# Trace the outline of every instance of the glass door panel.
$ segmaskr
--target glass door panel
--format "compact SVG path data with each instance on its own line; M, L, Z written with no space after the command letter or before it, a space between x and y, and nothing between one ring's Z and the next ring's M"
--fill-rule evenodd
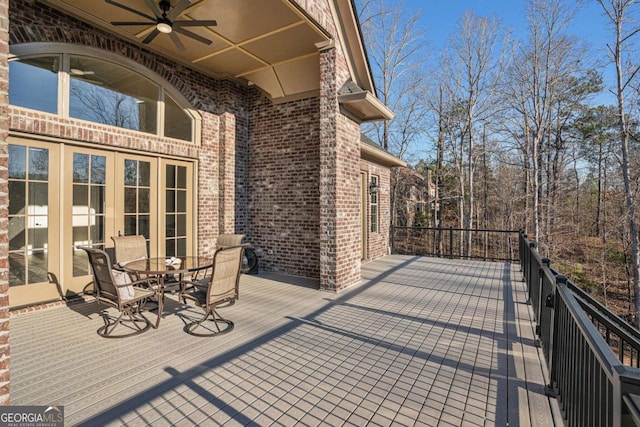
M117 166L119 170L118 177L122 177L117 187L123 190L118 192L119 196L116 207L121 214L117 215L118 220L117 235L143 235L147 242L147 253L154 257L158 253L157 246L157 218L158 214L157 191L157 159L127 154L117 154Z
M73 153L72 176L73 182L72 201L73 265L73 277L91 275L85 252L76 249L78 245L91 246L104 249L105 245L106 223L105 219L106 213L106 156L102 154Z
M10 137L8 149L8 171L9 207L8 211L9 229L9 289L10 306L15 307L41 301L57 299L60 295L56 286L59 259L57 245L59 211L57 197L58 148L54 145Z
M164 222L160 228L160 236L164 243L164 256L182 256L191 255L198 252L194 247L192 214L193 198L192 194L193 182L193 163L163 160L161 167L162 173L161 182L164 186L162 195L164 199L161 204L164 208Z
M69 292L74 293L85 291L92 281L90 268L85 251L79 250L77 246L91 246L103 249L108 245L107 237L111 234L115 226L114 213L114 154L109 152L73 147L67 147L65 158L65 167L64 176L65 182L63 195L65 210L64 221L65 239L63 247L64 255L65 286Z

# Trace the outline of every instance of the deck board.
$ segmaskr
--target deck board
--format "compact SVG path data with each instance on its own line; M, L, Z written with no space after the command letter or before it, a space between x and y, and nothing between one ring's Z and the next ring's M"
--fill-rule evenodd
M391 256L363 265L363 283L337 294L315 290L313 281L272 274L242 275L240 301L222 312L237 325L232 333L218 338L195 338L182 331L186 320L200 315L196 308L186 307L170 299L159 329L119 341L100 338L95 331L103 323L96 303L76 304L11 317L11 396L13 405L64 405L66 425L257 425L411 425L546 426L561 425L552 414L557 412L557 403L543 395L546 373L540 349L535 347L531 310L516 265L401 256Z

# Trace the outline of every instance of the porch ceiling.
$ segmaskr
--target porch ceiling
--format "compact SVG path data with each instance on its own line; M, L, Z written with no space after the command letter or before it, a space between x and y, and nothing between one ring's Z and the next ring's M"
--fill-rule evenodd
M167 34L160 34L144 47L213 77L238 79L257 86L265 92L275 101L283 101L317 93L319 89L319 48L330 40L330 36L316 23L292 2L288 0L194 0L176 20L217 20L217 26L205 27L187 27L190 31L213 42L208 45L178 33L178 37L184 46L184 50L180 50ZM141 44L143 39L154 29L156 25L122 26L112 26L111 21L145 21L140 16L101 0L45 0L50 4L105 30ZM154 16L145 0L121 0L117 2L148 15Z

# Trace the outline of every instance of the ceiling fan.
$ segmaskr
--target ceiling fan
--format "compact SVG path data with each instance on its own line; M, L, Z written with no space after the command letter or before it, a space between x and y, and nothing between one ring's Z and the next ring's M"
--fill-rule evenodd
M211 41L184 28L185 27L208 26L217 26L216 20L177 20L181 13L196 0L177 0L177 4L172 6L170 0L160 0L157 5L151 0L145 0L145 2L154 15L153 16L112 0L105 0L106 3L116 6L129 12L147 19L147 21L115 21L110 23L115 26L145 26L152 25L156 27L142 40L142 44L148 44L153 40L161 33L168 34L176 46L180 50L185 50L184 46L176 34L179 33L205 44L210 45Z

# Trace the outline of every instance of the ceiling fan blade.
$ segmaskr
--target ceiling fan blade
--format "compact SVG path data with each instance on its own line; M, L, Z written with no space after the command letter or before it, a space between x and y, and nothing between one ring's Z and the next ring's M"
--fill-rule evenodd
M168 18L171 22L172 21L178 17L185 9L193 3L196 1L194 0L179 0L177 4L171 8L171 9L167 15L167 20Z
M180 51L184 51L185 49L184 45L183 44L180 40L175 32L170 32L169 35L173 42Z
M121 4L113 0L105 0L106 4L110 4L120 8L137 15L143 17L152 21L156 21L156 17L153 17L141 12L123 4Z
M160 31L156 29L154 29L142 42L143 44L147 44L151 42L155 37L159 35Z
M192 26L217 26L217 21L215 20L197 20L189 21L185 20L181 20L179 21L175 21L173 22L174 26L179 26L183 27Z
M157 23L152 21L148 22L142 22L122 21L113 21L112 20L111 25L118 26L139 26L143 25L147 26L150 25L154 25Z
M153 0L145 0L145 2L149 8L155 15L156 17L160 17L162 16L162 12Z
M212 41L205 38L192 32L180 27L181 26L173 27L174 31L175 31L180 33L191 38L207 45L211 45Z

